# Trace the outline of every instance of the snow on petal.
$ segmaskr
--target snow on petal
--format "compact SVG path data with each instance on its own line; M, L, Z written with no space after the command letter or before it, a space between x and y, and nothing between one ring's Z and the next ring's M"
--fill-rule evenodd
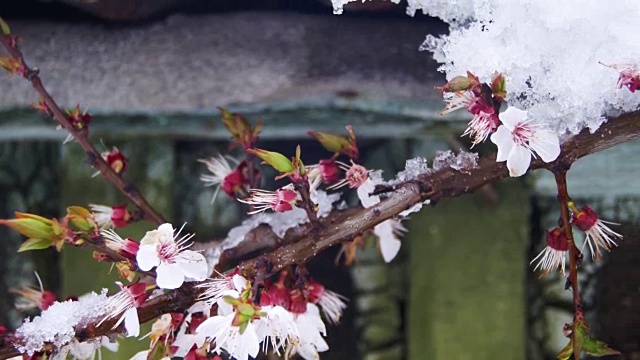
M509 170L511 177L518 177L524 175L528 169L531 161L531 153L526 147L522 146L514 146L507 160L507 166Z

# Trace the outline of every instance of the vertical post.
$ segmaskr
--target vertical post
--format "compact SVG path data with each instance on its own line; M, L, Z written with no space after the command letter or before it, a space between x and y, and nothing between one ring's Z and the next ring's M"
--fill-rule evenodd
M515 358L523 358L525 353L525 277L529 203L526 190L517 182L505 183L497 187L500 200L497 207L486 206L478 194L453 200L445 200L432 209L427 209L413 216L409 226L409 239L404 243L410 246L410 302L408 315L409 341L409 360L425 359L438 360L450 359L472 360Z

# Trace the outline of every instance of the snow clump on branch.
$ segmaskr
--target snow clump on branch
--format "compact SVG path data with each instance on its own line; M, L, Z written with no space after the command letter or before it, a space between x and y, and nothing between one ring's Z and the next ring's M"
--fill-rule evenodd
M57 302L53 304L39 316L37 316L31 320L25 320L24 324L15 331L15 336L19 340L16 345L17 350L23 353L30 355L41 350L46 343L51 344L54 348L58 349L67 344L76 336L74 328L78 325L82 325L97 319L104 314L105 310L103 306L107 298L106 293L106 288L100 294L92 293L79 298L78 301L69 300L62 302Z
M433 52L435 59L442 64L439 70L446 73L448 81L471 70L483 82L489 80L496 71L502 73L508 85L507 101L509 105L529 112L530 118L543 122L559 135L578 132L584 128L594 132L610 116L639 109L640 97L616 86L620 74L615 69L625 64L638 64L640 60L640 29L636 23L636 17L623 14L640 14L640 2L633 0L589 2L588 6L578 0L563 1L461 0L456 1L436 0L408 0L407 13L412 16L420 10L425 14L438 17L450 24L450 33L439 37L428 35L421 49ZM333 0L334 12L338 12L348 0ZM600 63L619 66L604 66Z

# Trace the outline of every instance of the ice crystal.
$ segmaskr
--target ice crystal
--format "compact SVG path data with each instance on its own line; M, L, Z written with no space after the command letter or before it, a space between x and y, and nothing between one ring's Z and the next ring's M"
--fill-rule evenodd
M104 288L100 294L91 293L81 297L76 301L69 300L62 302L56 302L53 304L39 316L37 316L31 320L27 319L15 332L16 339L17 337L16 347L18 351L31 355L35 352L41 350L45 343L49 343L58 349L71 342L75 335L75 327L97 319L103 316L105 311L104 304L107 298L106 294L107 290Z
M405 169L397 173L395 180L390 181L391 185L404 182L409 180L414 179L419 175L429 173L433 171L433 170L429 168L427 159L423 157L417 157L410 159L406 160L405 165Z
M465 173L469 173L470 170L478 167L477 162L479 157L477 153L473 153L461 151L456 155L452 151L448 150L446 151L437 151L433 161L433 170L437 171L447 167L449 167L455 170Z
M445 151L437 151L434 158L433 163L433 170L438 171L446 167L451 167L455 163L456 159L455 155L452 151L449 150Z
M480 156L476 153L462 151L458 153L453 161L449 166L454 169L463 173L469 174L470 170L478 167L477 163Z

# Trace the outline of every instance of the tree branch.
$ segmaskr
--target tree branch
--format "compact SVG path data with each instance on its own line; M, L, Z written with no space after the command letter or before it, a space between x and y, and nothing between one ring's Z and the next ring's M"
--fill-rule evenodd
M125 181L121 176L112 170L88 139L86 129L76 129L69 121L58 105L45 88L38 74L38 70L29 68L20 50L15 47L11 46L8 36L0 35L0 42L11 56L21 62L26 69L26 73L25 77L51 110L53 118L65 129L83 149L94 167L100 171L101 175L115 186L144 213L144 218L149 221L157 225L166 222L162 216L150 205L134 185Z
M239 263L239 268L244 276L251 277L258 273L259 268L264 272L264 264L270 264L268 275L275 273L288 265L302 263L326 249L343 241L349 241L362 232L426 199L431 199L432 204L443 198L454 197L469 193L485 185L510 176L504 163L496 163L494 154L480 159L478 168L472 170L467 174L448 168L398 185L395 192L372 208L355 208L333 212L328 217L321 220L322 229L314 233L311 224L307 223L290 230L281 241L285 244L271 252ZM548 164L538 160L532 162L531 169L545 168L554 171L566 170L572 163L583 157L606 149L618 144L640 138L640 110L612 119L592 135L586 130L564 142L561 153L557 160ZM166 312L183 312L193 304L201 293L196 283L186 283L179 289L173 290L146 303L139 308L139 317L141 322L151 321ZM98 336L112 332L112 324L105 322L99 327L94 324L87 324L76 331L81 340ZM0 359L7 359L18 354L10 344L18 339L0 339ZM260 232L267 232L266 227L262 226L255 229L246 236L245 240L255 238ZM272 245L277 246L279 241L272 238Z
M582 304L579 291L578 276L578 268L580 253L575 244L570 217L568 205L570 200L566 180L566 175L567 169L562 168L555 171L555 176L558 192L558 200L560 207L562 223L562 227L569 246L569 266L570 272L568 280L571 286L573 298L574 324L583 317ZM573 359L580 359L580 343L574 339L573 344ZM574 330L571 335L573 339L578 333Z

